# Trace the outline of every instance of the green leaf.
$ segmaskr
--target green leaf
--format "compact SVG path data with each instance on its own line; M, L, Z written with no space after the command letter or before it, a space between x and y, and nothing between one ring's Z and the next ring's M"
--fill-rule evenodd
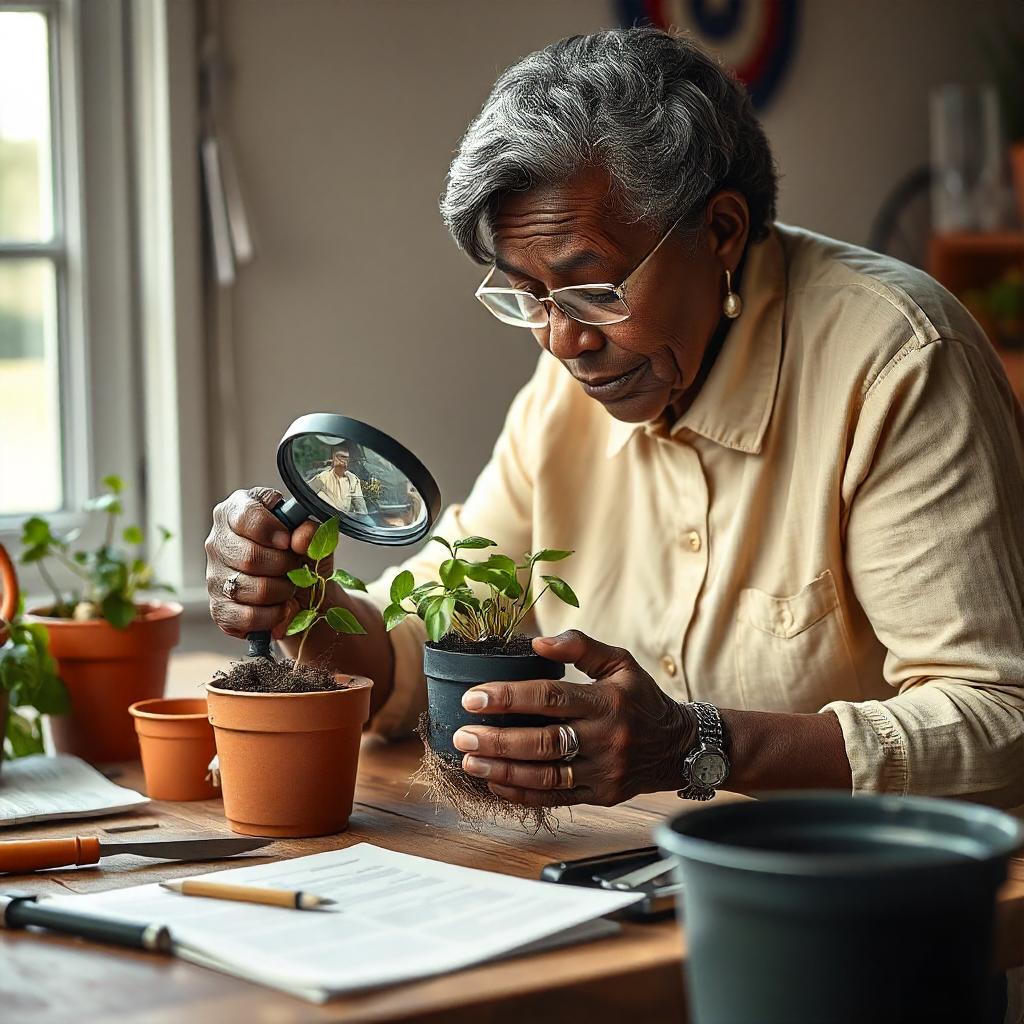
M291 636L303 631L310 627L317 618L316 612L311 609L305 609L298 612L289 625L287 630L286 635Z
M451 617L454 611L455 601L454 597L448 596L440 596L430 601L426 610L425 623L428 636L432 641L437 642L448 632L451 626Z
M125 543L133 545L139 545L143 543L144 538L142 530L138 526L130 525L125 528L122 533L122 537Z
M24 564L28 564L42 560L50 554L48 546L43 545L31 548L23 553L20 560Z
M415 583L414 576L412 572L408 570L404 570L397 575L392 581L390 589L390 598L392 605L400 605L402 601L408 598L413 594Z
M137 610L133 602L126 599L120 592L114 591L105 595L100 604L101 612L104 619L117 629L125 629L137 617Z
M568 583L556 576L545 575L541 577L549 586L552 592L562 601L567 604L577 608L579 607L579 602L577 597Z
M501 570L489 568L485 565L469 565L465 572L465 576L473 581L483 583L496 590L503 592L515 580L515 576Z
M453 590L463 583L469 563L461 559L453 558L443 561L439 568L439 576L446 589Z
M531 562L554 562L562 560L571 556L574 552L570 550L548 549L543 549L529 556Z
M332 517L320 525L314 535L308 550L308 558L317 561L332 554L336 549L339 538L339 522L338 517Z
M470 537L455 541L453 554L462 549L473 550L496 546L497 542L493 540L479 536L470 536Z
M102 485L115 494L121 494L124 488L123 479L116 475L108 475L103 478Z
M307 588L312 586L316 581L318 577L313 573L307 565L303 565L298 568L291 570L287 573L288 578L292 583L301 588Z
M330 581L337 583L346 589L351 590L366 591L366 586L364 582L342 569L336 569L330 577Z
M408 613L398 604L390 604L384 609L383 616L386 631L390 631L393 629L407 617Z
M523 590L517 579L513 577L509 584L502 591L510 600L517 600L522 596Z
M122 503L117 495L113 493L108 493L86 500L84 507L86 511L95 511L104 512L113 515L117 515L122 513L123 509Z
M517 567L513 559L503 554L492 554L483 564L485 567L498 569L505 572L515 575Z
M7 737L10 745L12 756L16 758L44 752L44 747L41 729L41 720L37 717L31 718L12 708L9 713L7 728Z
M437 542L441 544L454 556L454 552L451 546L447 540L437 535L433 535L429 540Z
M353 635L365 634L367 632L353 613L347 609L332 606L326 613L327 622L336 632Z
M442 587L442 584L436 581L429 581L416 587L409 596L413 601L417 603L432 592Z
M48 522L41 517L35 516L26 520L23 524L21 541L23 545L31 547L44 546L52 542L53 536Z

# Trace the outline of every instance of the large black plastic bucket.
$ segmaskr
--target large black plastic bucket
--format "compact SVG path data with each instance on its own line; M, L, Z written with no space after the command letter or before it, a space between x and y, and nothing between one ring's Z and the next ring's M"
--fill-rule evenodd
M679 903L687 939L687 989L692 1019L699 1024L861 1024L902 1021L986 1021L992 990L991 940L996 890L1005 878L1007 858L1024 843L1024 825L1010 816L983 806L945 800L812 793L709 806L680 815L657 829L657 840L664 852L677 858L677 873L686 886Z
M427 682L428 704L428 741L432 750L451 761L460 763L464 755L453 746L452 739L454 732L465 725L514 726L527 727L549 724L551 720L545 716L500 714L496 715L478 714L464 710L461 703L463 693L474 685L495 681L520 681L534 679L561 679L566 666L535 654L521 655L479 655L439 650L429 646L424 646L424 670Z

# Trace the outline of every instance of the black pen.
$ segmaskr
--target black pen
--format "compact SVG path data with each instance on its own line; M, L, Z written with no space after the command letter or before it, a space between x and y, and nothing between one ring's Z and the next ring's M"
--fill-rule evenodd
M47 906L45 900L38 903L38 897L32 894L8 892L0 894L0 928L17 929L33 926L99 942L110 943L142 950L170 953L174 950L170 930L161 925L127 923L56 907Z

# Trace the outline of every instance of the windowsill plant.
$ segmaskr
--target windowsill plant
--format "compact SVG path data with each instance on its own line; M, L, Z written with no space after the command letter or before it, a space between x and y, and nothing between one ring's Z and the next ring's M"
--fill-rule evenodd
M300 638L295 661L257 657L238 662L226 673L219 673L207 687L209 714L215 732L221 785L229 827L243 834L282 837L305 837L337 833L346 828L352 807L362 730L369 716L371 681L365 678L331 673L303 658L311 632L322 624L340 635L362 635L366 630L351 612L338 608L323 609L328 588L334 582L348 589L365 590L363 582L339 568L327 576L320 568L334 552L339 541L338 519L333 517L319 526L308 549L309 563L289 573L290 582L307 594L307 607L299 611L288 626L288 635Z
M104 478L104 493L86 503L86 511L103 517L101 542L92 550L77 546L78 531L59 536L45 518L36 515L23 523L21 563L35 565L52 596L52 603L31 608L25 621L44 625L70 697L71 713L50 720L56 748L96 763L138 758L136 731L127 707L138 701L163 695L169 653L179 640L181 605L171 601L142 600L142 595L171 589L157 579L151 562L144 557L144 536L139 526L118 527L123 511L123 481L114 475ZM171 534L161 528L161 549Z

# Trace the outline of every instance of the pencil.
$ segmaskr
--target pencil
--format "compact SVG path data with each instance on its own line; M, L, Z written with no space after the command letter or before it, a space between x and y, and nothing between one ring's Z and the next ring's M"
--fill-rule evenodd
M197 880L167 881L159 883L163 888L188 896L196 896L238 901L304 910L334 905L335 901L331 899L304 892L241 885L196 879Z

